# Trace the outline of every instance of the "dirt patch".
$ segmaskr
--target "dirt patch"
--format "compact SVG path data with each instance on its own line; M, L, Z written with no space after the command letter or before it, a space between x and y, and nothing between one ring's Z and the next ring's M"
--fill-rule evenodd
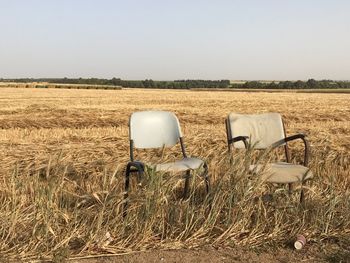
M205 247L198 249L161 250L155 250L144 252L136 252L128 254L115 256L113 255L70 260L69 262L80 263L127 263L131 262L135 263L147 262L154 263L152 262L177 263L195 262L202 263L206 262L215 263L223 263L254 262L263 262L261 263L274 262L284 263L291 262L350 262L350 252L340 251L339 250L332 253L324 254L320 248L308 247L299 251L294 250L290 248L276 249L262 252L254 251L238 248L223 248L217 249L210 247Z

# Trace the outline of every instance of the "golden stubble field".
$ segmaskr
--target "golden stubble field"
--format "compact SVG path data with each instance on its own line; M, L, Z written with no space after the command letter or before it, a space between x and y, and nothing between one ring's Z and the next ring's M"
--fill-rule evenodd
M96 90L1 88L0 93L0 216L0 258L23 259L62 259L90 254L117 253L154 248L170 248L193 247L204 245L223 246L237 246L263 248L267 246L286 247L297 233L303 233L314 246L331 249L340 255L347 252L350 245L350 175L349 171L350 129L350 94L311 94L224 92L126 89L120 90ZM283 115L288 136L298 132L307 134L312 147L311 167L315 175L313 182L307 186L305 207L297 204L298 193L288 197L280 187L270 186L246 178L239 163L245 154L237 153L235 167L230 166L227 152L224 119L229 112L246 113L278 112ZM177 185L179 177L164 175L157 176L150 174L152 183L142 189L134 187L131 195L129 212L126 218L122 218L123 196L123 174L129 157L128 118L132 112L149 109L169 110L175 112L180 121L189 155L199 156L208 161L213 191L206 197L201 192L194 189L189 199L184 201L177 197L172 186ZM302 158L302 143L291 143L293 160L298 163ZM151 151L152 159L173 160L172 152ZM276 200L267 204L261 197L265 192L274 193Z

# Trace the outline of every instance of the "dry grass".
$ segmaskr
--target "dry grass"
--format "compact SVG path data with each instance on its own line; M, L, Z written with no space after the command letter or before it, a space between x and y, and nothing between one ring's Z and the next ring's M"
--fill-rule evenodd
M56 261L69 257L103 253L119 253L158 247L166 248L189 247L211 244L216 246L239 245L248 247L287 246L296 233L302 232L311 243L321 246L326 243L345 251L350 245L350 175L349 171L350 127L349 95L343 94L242 93L222 92L145 90L121 90L117 91L2 88L0 98L0 216L0 259L52 259ZM237 153L231 167L227 153L224 120L229 111L245 113L268 112L280 112L284 117L288 134L303 132L308 134L312 147L311 168L315 174L314 182L308 186L306 207L297 205L298 194L288 196L286 189L261 183L259 177L248 180L244 162L251 158L251 154ZM158 109L174 111L178 116L182 125L188 153L193 156L200 156L208 161L212 182L212 191L208 196L204 196L202 184L193 184L191 197L184 201L179 198L181 182L180 177L163 174L156 175L150 170L140 187L134 185L130 200L129 212L126 218L122 219L124 170L128 159L128 117L132 112L146 109ZM295 162L301 161L302 156L300 143L292 143L291 147ZM170 150L164 153L152 150L152 156L171 161L173 157ZM274 193L274 201L266 202L262 197L264 193Z

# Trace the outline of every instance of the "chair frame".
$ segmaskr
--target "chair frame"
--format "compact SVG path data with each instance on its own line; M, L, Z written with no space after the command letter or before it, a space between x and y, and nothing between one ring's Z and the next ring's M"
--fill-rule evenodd
M144 173L145 169L145 164L140 161L136 161L134 158L134 152L135 148L134 146L134 142L131 138L129 141L130 160L126 167L125 180L125 184L124 191L125 189L124 201L125 199L124 208L124 216L128 205L127 200L129 190L130 186L130 177L132 173L137 173L137 178L139 182ZM189 186L191 175L191 169L186 170L185 182L183 193L183 199L186 199L188 196ZM207 163L203 160L203 165L204 171L201 176L203 176L205 181L206 189L206 193L209 194L210 184L208 173L208 167ZM186 152L184 140L183 136L179 136L178 142L180 143L181 149L182 154L183 158L188 158Z
M304 145L304 155L303 166L307 167L309 163L310 151L310 145L305 134L300 133L286 137L286 131L284 123L282 118L282 123L284 135L284 138L276 142L271 145L272 149L274 149L284 145L285 158L287 163L291 163L290 156L290 152L287 143L294 140L301 139ZM227 139L228 152L232 155L232 149L234 143L241 141L243 142L246 150L248 149L249 145L248 138L250 137L246 136L239 136L232 138L232 133L231 124L228 116L225 120L226 131ZM301 183L300 199L300 203L303 203L305 199L303 185L304 187L304 179ZM288 184L289 193L291 193L292 187L292 183Z

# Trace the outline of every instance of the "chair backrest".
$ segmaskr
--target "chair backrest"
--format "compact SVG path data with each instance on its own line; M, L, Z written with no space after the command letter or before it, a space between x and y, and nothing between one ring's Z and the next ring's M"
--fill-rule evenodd
M141 148L145 149L150 148L159 148L165 146L167 147L175 145L182 136L180 125L178 120L175 114L171 112L163 111L143 111L139 112L136 112L131 115L129 125L129 132L130 140L133 140L133 144L135 148Z
M247 136L250 138L248 140L255 149L265 149L269 147L274 143L280 140L285 138L285 133L282 118L280 114L276 113L252 114L253 115L243 114L230 113L228 117L229 124L229 128L228 132L230 132L229 136L232 138L239 136ZM239 141L234 143L234 147L239 148L246 148L243 142Z

